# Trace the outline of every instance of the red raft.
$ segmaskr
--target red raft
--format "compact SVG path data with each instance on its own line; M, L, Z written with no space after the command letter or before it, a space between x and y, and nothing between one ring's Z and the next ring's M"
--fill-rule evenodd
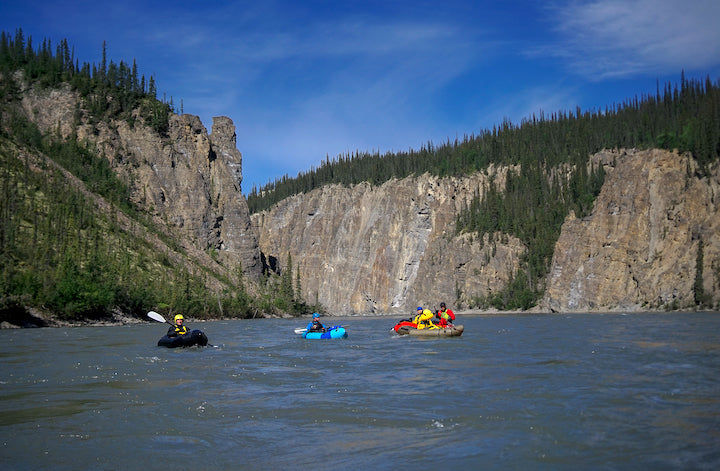
M461 336L464 330L464 325L454 325L450 324L445 327L435 326L427 327L420 329L417 328L417 324L412 322L412 319L404 319L397 323L392 329L399 335L407 335L425 337L444 337Z

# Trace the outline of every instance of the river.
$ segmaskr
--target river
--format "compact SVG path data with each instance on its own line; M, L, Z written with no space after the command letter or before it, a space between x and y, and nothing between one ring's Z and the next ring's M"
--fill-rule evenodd
M119 326L0 330L0 469L7 470L415 470L516 469L549 470L720 469L720 313L605 314L457 316L466 331L460 338L424 339L390 334L395 317L322 318L326 325L343 324L350 337L340 340L304 340L292 330L306 325L307 319L269 319L187 323L204 331L216 347L172 349L155 346L168 327L158 323Z

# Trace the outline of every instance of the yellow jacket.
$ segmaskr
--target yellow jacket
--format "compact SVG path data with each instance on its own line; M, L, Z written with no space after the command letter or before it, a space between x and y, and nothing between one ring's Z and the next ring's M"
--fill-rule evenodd
M434 314L428 309L424 309L421 314L414 317L413 323L417 324L417 329L434 328L440 328L434 324L431 319L433 318Z

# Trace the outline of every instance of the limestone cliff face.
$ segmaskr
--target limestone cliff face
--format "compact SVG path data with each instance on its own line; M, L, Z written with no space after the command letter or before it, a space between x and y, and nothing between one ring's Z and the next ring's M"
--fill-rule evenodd
M704 291L714 303L720 300L720 181L716 167L710 177L700 179L695 176L696 164L691 157L659 150L641 151L601 152L594 157L595 164L604 165L607 173L605 183L590 216L581 220L568 216L557 242L543 306L553 311L634 310L645 308L687 307L694 304L694 284L697 271L696 261L701 240L703 245L703 265L701 269Z
M350 188L331 186L285 200L271 210L252 216L259 233L261 250L282 264L290 253L295 268L299 267L305 297L312 301L317 300L337 313L410 313L416 305L436 307L441 300L456 306L467 306L469 299L502 289L517 268L525 247L517 240L502 234L487 236L455 235L455 214L483 186L489 176L480 174L461 179L443 179L427 176L390 181L376 188L363 184ZM602 152L591 158L595 165L605 165L608 177L591 215L582 220L569 216L557 243L546 294L539 308L550 311L595 311L682 308L692 306L699 241L703 241L703 288L711 303L720 301L720 179L716 168L711 178L697 178L695 162L689 157L657 150L653 151ZM501 187L507 170L489 169Z
M246 201L241 192L241 156L236 147L234 126L228 117L214 118L212 132L209 136L197 116L187 115L172 115L170 121L169 136L170 144L150 141L152 145L147 146L149 136L141 129L139 133L121 125L118 130L126 147L138 149L132 160L140 158L146 163L135 171L140 176L136 195L139 203L155 211L185 233L200 248L217 250L218 255L232 261L240 261L245 270L258 275L261 269L257 237L251 225Z
M464 179L443 179L427 176L390 181L378 187L362 184L351 187L329 186L284 200L273 209L252 216L260 237L261 250L269 257L275 257L282 265L291 254L294 269L299 269L304 295L309 302L317 300L337 313L410 313L419 305L437 308L442 300L454 305L472 295L482 295L502 287L516 267L524 246L514 238L455 236L455 214L487 182L488 174L478 174ZM499 182L504 181L507 170L491 168L488 172Z
M125 121L101 122L94 125L89 124L81 108L79 96L66 88L59 90L44 91L24 90L22 105L26 115L45 132L57 132L66 137L75 132L80 140L91 142L111 163L116 172L132 183L132 200L162 221L194 250L213 252L218 260L231 267L241 263L246 274L257 277L262 271L257 236L251 224L246 200L241 192L241 155L236 146L235 128L231 120L225 117L215 118L210 136L197 115L170 115L168 137L161 136L138 121L132 127Z

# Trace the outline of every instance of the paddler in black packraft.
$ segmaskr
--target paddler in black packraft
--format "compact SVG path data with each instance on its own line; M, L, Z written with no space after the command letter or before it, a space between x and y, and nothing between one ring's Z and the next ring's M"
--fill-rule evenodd
M175 325L170 327L167 333L167 337L175 337L189 333L189 329L184 325L183 326L184 319L183 315L179 314L174 316Z

